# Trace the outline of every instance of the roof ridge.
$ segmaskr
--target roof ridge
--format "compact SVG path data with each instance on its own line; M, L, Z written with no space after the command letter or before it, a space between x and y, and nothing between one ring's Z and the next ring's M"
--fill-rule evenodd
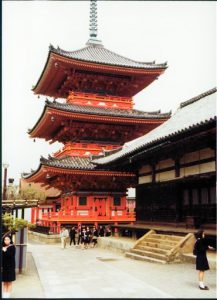
M205 97L210 95L216 92L217 90L217 89L215 86L214 88L207 91L198 95L199 96L196 96L186 101L180 103L180 108L182 108L188 105L192 104L197 101L198 101L203 98L205 98Z

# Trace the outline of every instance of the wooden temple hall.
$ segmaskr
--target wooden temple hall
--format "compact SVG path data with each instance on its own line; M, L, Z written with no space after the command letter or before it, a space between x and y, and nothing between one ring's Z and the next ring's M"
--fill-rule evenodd
M35 95L47 97L45 103L44 110L33 128L28 132L31 139L41 138L50 143L59 142L63 144L62 149L47 158L41 157L38 169L22 177L29 184L40 184L45 189L55 188L59 193L58 197L48 197L44 204L32 210L32 222L38 222L44 226L49 226L51 231L59 232L61 225L78 224L128 224L136 221L135 212L129 209L126 198L128 188L137 186L136 173L129 168L125 170L109 169L105 166L94 163L94 159L100 155L118 152L126 142L138 138L160 126L171 117L171 113L163 113L159 110L151 112L141 111L134 109L133 97L163 74L167 67L167 63L157 64L153 62L140 62L122 56L107 49L97 37L97 2L93 0L90 3L90 35L85 47L74 51L68 51L50 46L47 60L41 75L33 90ZM143 212L138 210L138 217Z
M216 125L216 87L206 92L180 104L180 106L171 118L158 127L146 134L125 144L118 152L108 155L104 155L93 161L98 164L98 166L121 172L132 172L137 174L136 195L136 219L138 224L162 224L176 227L193 228L201 228L212 230L216 237Z

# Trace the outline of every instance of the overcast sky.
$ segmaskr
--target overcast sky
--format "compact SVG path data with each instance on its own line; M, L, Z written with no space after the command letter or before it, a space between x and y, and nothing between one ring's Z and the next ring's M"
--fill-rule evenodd
M134 97L135 108L147 111L151 111L161 109L162 112L175 111L181 102L189 99L216 86L216 2L180 2L170 1L166 2L126 1L98 1L98 36L106 48L129 58L141 61L155 61L159 63L168 62L169 67L162 76L144 90ZM61 144L50 145L43 140L36 139L35 143L28 137L27 130L33 127L43 111L45 96L38 98L31 90L32 86L36 84L44 67L47 58L49 43L71 52L84 47L89 37L89 1L3 1L3 49L3 70L3 108L2 112L3 128L3 162L9 163L8 176L18 184L21 172L27 172L38 167L41 154L46 157L60 148Z

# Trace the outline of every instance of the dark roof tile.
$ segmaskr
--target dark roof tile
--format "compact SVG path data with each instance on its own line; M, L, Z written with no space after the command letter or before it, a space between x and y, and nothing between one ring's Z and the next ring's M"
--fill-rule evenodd
M91 159L87 157L76 157L67 156L59 158L50 157L47 159L43 157L41 157L40 162L42 164L48 166L63 168L73 169L92 170L95 168L94 164L91 163Z
M171 112L165 113L160 113L160 111L152 112L146 112L138 110L133 109L129 110L122 109L102 108L90 106L77 105L71 104L65 104L57 102L51 102L47 100L46 101L46 105L49 107L65 111L79 113L88 114L92 113L91 114L107 116L122 117L128 118L153 119L159 119L168 118L171 116Z

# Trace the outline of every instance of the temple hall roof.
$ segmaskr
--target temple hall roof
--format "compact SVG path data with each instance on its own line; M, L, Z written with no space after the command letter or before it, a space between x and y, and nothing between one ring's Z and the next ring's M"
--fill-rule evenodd
M66 51L59 48L59 47L55 48L54 46L50 45L50 51L69 58L90 62L102 64L112 65L119 66L134 68L155 69L163 69L167 68L167 63L157 64L156 65L154 61L152 62L141 62L130 59L120 55L107 49L101 44L89 44L89 45L85 47L75 51Z
M149 148L153 147L154 145L158 145L162 142L174 136L185 132L194 128L205 124L216 119L216 93L217 89L214 88L198 96L186 101L181 103L180 106L171 118L156 128L145 135L124 144L122 148L117 152L113 154L109 155L109 152L106 153L105 157L100 157L92 161L95 163L101 165L110 163L117 160L125 157L138 151L142 149Z

